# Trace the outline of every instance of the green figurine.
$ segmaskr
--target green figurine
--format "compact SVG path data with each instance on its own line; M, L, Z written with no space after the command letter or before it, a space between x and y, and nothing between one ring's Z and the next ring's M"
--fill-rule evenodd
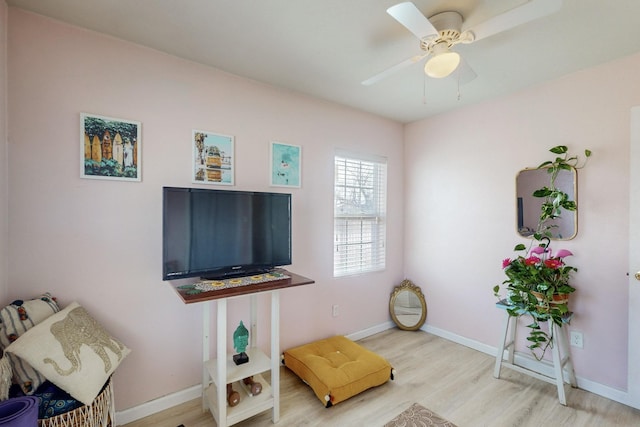
M241 320L239 325L236 329L233 335L234 347L238 354L233 355L234 364L238 365L246 363L249 361L249 356L245 353L248 342L249 331L247 329L244 325Z

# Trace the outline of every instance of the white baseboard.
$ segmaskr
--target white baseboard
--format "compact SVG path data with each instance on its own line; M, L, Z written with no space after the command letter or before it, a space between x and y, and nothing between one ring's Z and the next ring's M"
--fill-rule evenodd
M199 384L187 389L161 397L132 408L116 413L116 425L126 424L197 398L201 397L201 385ZM498 348L428 325L424 325L421 330L495 357ZM612 400L633 407L626 392L603 385L577 376L577 382L579 388ZM530 357L520 353L516 353L515 357L518 364L547 376L554 375L551 365L540 364ZM393 322L389 321L370 328L347 335L349 339L356 341L386 330L396 326Z
M627 392L604 385L581 377L576 375L578 388L629 406L633 406ZM490 355L495 357L497 352L497 347L493 347L452 333L429 325L425 325L421 329L427 332L465 346ZM553 367L549 364L541 363L523 353L516 352L515 357L515 362L520 365L534 371L547 376L554 376Z
M138 406L121 411L116 413L116 425L123 425L143 418L192 400L201 397L202 393L202 386L199 384L183 390L146 402Z
M396 326L392 321L388 321L388 322L360 331L347 335L346 337L353 341L357 341L363 339L367 337L384 331L392 328Z

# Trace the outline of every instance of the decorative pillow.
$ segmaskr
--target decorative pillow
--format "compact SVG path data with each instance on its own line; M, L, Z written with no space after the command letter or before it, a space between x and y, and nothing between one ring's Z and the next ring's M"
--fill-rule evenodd
M81 402L73 398L66 392L47 380L33 395L39 398L39 419L44 419L57 416L78 408L82 406Z
M29 329L59 311L60 309L57 303L50 293L46 293L38 297L28 301L18 300L14 301L9 305L0 310L0 321L1 325L0 340L0 346L4 349Z
M57 303L50 293L46 293L38 297L28 301L17 300L0 310L0 348L4 349L28 330L52 315L60 311L60 309ZM35 370L25 361L20 359L14 355L7 356L13 372L13 381L20 386L24 393L28 395L32 394L45 380L43 376Z
M317 397L327 408L334 405L370 388L381 385L393 378L393 369L386 359L343 336L336 336L320 340L287 350L283 352L285 366L293 372L312 388Z
M109 377L131 350L112 336L75 301L59 312L32 328L4 350L25 360L49 380L78 400L87 405L91 404Z
M58 416L84 406L83 403L75 399L66 392L47 380L31 395L38 398L39 402L38 419L44 419ZM25 395L20 388L15 385L10 390L9 399L24 397Z

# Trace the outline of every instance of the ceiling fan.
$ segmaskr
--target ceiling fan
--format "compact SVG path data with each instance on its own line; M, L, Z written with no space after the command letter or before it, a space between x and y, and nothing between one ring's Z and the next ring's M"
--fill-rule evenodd
M362 82L363 85L371 85L404 68L420 61L424 58L430 56L426 62L424 71L427 76L435 78L442 78L450 75L458 69L457 77L462 85L476 78L476 74L462 59L459 54L450 48L460 43L469 44L482 39L556 12L560 9L563 0L529 0L527 3L498 15L470 28L465 28L462 15L455 11L442 12L428 18L424 16L412 2L403 2L389 8L386 12L389 14L418 38L422 52L403 61Z

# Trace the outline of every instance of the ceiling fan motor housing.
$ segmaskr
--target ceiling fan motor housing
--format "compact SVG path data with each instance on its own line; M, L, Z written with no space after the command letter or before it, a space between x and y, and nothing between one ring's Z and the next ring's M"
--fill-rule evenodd
M446 43L447 49L458 43L468 43L474 40L468 38L473 37L472 33L461 31L463 19L459 13L454 11L447 11L432 16L428 19L433 26L438 32L438 35L426 37L420 41L421 45L421 49L429 52L434 53L434 49L438 50ZM440 45L440 48L435 47Z

